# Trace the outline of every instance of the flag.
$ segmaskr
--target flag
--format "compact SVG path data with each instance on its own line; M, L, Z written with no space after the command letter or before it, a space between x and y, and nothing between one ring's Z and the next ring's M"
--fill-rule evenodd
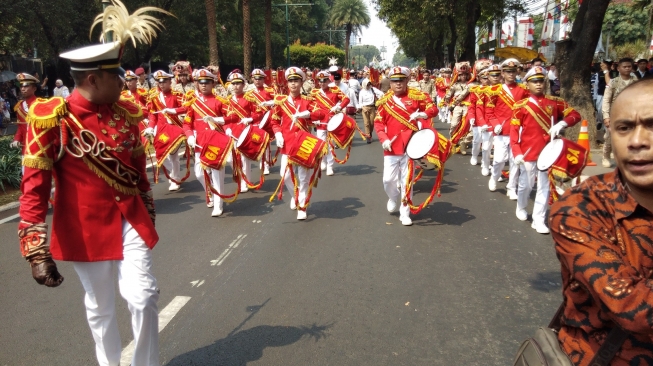
M512 46L513 44L513 37L512 32L510 24L509 26L508 33L507 42L506 42L508 46Z
M528 20L528 33L526 41L526 47L530 49L534 48L533 47L534 24L533 19L529 17Z
M506 45L507 36L506 32L502 29L501 30L501 36L500 43L501 47L505 47Z

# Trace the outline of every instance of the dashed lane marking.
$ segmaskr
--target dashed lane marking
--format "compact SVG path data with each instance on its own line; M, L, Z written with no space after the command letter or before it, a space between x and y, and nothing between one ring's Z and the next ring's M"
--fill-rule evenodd
M217 259L213 260L211 260L211 266L220 266L224 261L238 246L247 235L245 234L240 234L235 240L231 242L227 249L226 249L222 253Z
M4 224L5 223L13 220L20 217L20 215L18 214L14 214L14 215L7 217L1 220L0 219L0 224Z
M159 324L158 328L159 333L165 328L172 319L191 298L186 296L176 296L159 314ZM120 366L129 366L131 363L135 347L133 339L123 350L121 354Z

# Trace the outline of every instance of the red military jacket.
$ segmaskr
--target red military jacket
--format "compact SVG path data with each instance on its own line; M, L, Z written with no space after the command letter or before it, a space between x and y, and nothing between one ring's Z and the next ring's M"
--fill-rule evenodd
M180 127L183 125L179 115L185 113L186 109L183 105L183 94L176 91L171 91L164 93L157 88L150 91L147 107L149 114L149 122L148 126L153 128L158 124L166 124L164 123L174 124ZM177 114L154 113L168 108L172 108L176 110Z
M322 123L317 125L316 129L321 130L326 130L326 124L333 115L333 113L329 110L338 104L343 109L349 104L350 100L336 85L329 85L329 89L325 91L319 88L312 89L310 93L316 102L318 106L324 110L325 114L324 118L320 122Z
M285 141L292 141L294 137L294 131L301 130L309 133L313 120L318 121L323 119L325 115L324 111L320 108L311 96L300 95L296 97L283 95L275 95L275 105L272 110L271 122L271 126L274 133L281 132ZM310 111L310 117L297 119L293 124L293 114L305 111ZM280 152L286 155L287 142Z
M259 107L259 111L266 112L272 108L262 106L261 103L273 100L275 96L275 92L273 88L266 86L247 91L244 97L248 100L254 103Z
M513 107L515 102L529 97L529 93L522 84L514 83L510 85L504 84L499 84L491 86L487 89L488 98L485 107L485 115L486 121L493 129L498 125L502 125L502 131L499 135L510 136L510 123L513 113Z
M393 155L404 155L407 144L413 132L419 129L417 120L409 121L411 114L418 111L425 112L428 117L426 120L418 120L422 124L422 128L431 128L431 120L439 111L427 94L415 89L409 88L408 92L401 96L397 96L391 91L387 92L377 103L378 109L374 122L374 126L381 143L394 139L391 151L384 151L384 155L388 156Z
M27 124L26 120L30 106L37 100L36 96L32 96L22 101L14 106L14 110L17 116L18 126L13 140L22 143L22 154L25 155L26 144L26 140Z
M143 145L139 137L138 123L142 118L142 109L132 102L123 99L113 104L99 105L91 103L75 90L65 102L63 98L40 99L31 106L28 118L27 148L23 163L25 171L21 185L20 212L21 220L19 230L32 224L45 222L53 177L56 185L50 250L54 259L72 261L98 261L123 259L122 218L131 224L149 248L153 248L159 239L139 192L147 192L151 188L146 173L146 158ZM105 144L104 152L121 163L120 168L131 167L130 177L135 178L132 185L125 183L124 176L107 169L102 170L100 164L92 162L99 160L100 142ZM85 144L92 146L91 152L81 157L81 152L72 139L72 127L66 127L65 132L61 133L62 121L68 126L87 130L82 136ZM126 173L127 169L121 169L121 173Z
M184 123L183 128L184 132L187 137L193 136L195 131L199 136L202 132L212 130L208 123L203 120L204 116L219 117L224 115L226 101L212 94L208 96L201 95L195 98L190 106L188 106L187 113L184 119ZM220 125L216 125L216 130L224 133L223 127ZM195 152L201 152L201 148L196 146L195 148Z
M469 121L472 119L476 119L476 105L478 101L480 93L480 89L482 86L478 84L473 84L469 86L469 93L464 102L462 103L468 106L466 117L466 120Z
M475 114L475 125L479 127L483 126L488 125L485 115L485 104L488 98L487 91L490 87L488 86L479 86L477 90L477 100L476 105L471 105L473 106L469 107L475 109L474 116Z
M253 119L253 123L258 123L262 117L262 115L256 103L252 102L245 98L244 94L237 95L233 94L226 102L224 113L225 123L225 129L230 127L232 135L237 139L241 133L245 128L247 126L241 123L241 119L248 117Z
M450 83L450 79L445 78L441 77L438 77L435 82L436 91L438 96L438 97L443 98L445 97L448 87L449 89Z
M580 114L567 104L563 99L552 96L543 96L532 96L516 103L511 122L512 125L510 137L510 145L514 156L524 155L524 161L536 161L547 143L551 141L549 131L552 125L552 119L557 123L563 120L570 127L582 120Z

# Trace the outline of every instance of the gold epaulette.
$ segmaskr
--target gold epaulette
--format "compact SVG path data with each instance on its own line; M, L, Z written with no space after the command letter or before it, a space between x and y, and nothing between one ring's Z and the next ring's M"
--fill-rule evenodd
M411 99L419 101L425 100L429 99L428 95L420 90L413 88L408 88L408 97Z
M495 96L500 94L502 89L502 85L500 84L495 84L497 85L489 86L488 86L485 92L488 95Z
M22 101L17 102L14 106L13 109L14 112L18 112L20 110L22 103Z
M388 90L383 96L377 100L376 105L376 106L380 106L386 103L388 99L392 97L394 94L392 90Z
M275 106L276 105L282 105L285 101L287 97L286 95L276 95L274 99Z
M309 95L301 95L302 99L310 101L314 101L314 100L313 96Z
M516 102L515 103L513 106L513 109L520 108L526 105L527 104L529 99L527 98L526 98Z
M182 96L185 95L181 92L177 90L173 89L171 90L171 94L172 94L176 96Z
M269 93L274 93L274 88L267 86L263 88L265 89L264 90L268 92Z
M564 99L559 97L549 95L545 95L545 98L551 100L559 102L564 102Z
M142 110L138 104L131 100L125 99L120 99L119 101L113 104L112 109L119 115L123 117L131 124L135 125L139 123L143 118L143 114Z
M60 97L54 97L49 99L37 98L35 102L30 107L26 121L30 124L40 129L51 128L60 125L60 119L68 112L66 103L64 98Z
M120 99L123 100L128 100L135 101L135 97L133 95L129 94L129 91L127 90L125 90L121 92Z
M517 85L523 89L526 90L528 90L528 87L523 83L518 83Z
M146 89L142 88L137 88L137 92L140 96L147 97L149 93L150 92Z
M258 101L254 95L252 89L244 94L243 98L250 102L258 104Z

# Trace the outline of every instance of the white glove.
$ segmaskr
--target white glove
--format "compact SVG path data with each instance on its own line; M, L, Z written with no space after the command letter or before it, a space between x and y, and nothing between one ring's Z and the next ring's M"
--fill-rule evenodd
M482 126L480 128L481 132L487 132L489 130L489 126L487 125Z
M340 106L338 105L337 105L333 107L329 110L333 113L338 113L342 110Z
M566 122L562 121L560 122L559 122L553 126L551 128L549 132L550 135L554 136L558 136L562 130L568 126Z
M417 124L419 130L422 130L423 126L422 127L422 122L420 121L418 121Z
M497 136L498 135L502 132L502 125L498 124L500 125L495 126L494 128L494 132Z
M224 125L225 123L224 117L216 117L207 116L203 117L203 120L208 123L212 122L216 124Z
M187 143L189 147L194 148L195 148L196 142L196 141L195 137L191 135L192 136L187 137Z
M523 155L519 155L514 158L514 164L521 165L524 163L524 157Z
M283 136L281 132L276 132L275 135L275 139L277 147L282 148L284 147L284 141Z
M470 119L470 124L473 128L475 125L475 118L471 118L473 119Z
M148 127L144 129L143 133L147 136L152 136L152 138L155 134L154 129L152 127Z
M13 141L10 143L10 147L13 148L17 149L20 148L21 144L19 141Z
M382 145L383 150L387 151L391 151L393 149L391 148L392 142L389 140L387 140L383 142Z
M266 107L271 107L275 105L274 100L269 100L271 101L266 101L261 103L261 105L265 106Z
M167 114L176 115L177 113L177 111L175 109L171 108L167 108L162 111Z
M309 118L310 116L310 111L306 110L306 111L299 112L294 114L293 118L295 119L304 118Z
M249 117L244 117L246 118L242 118L240 122L241 124L248 125L253 121L253 119Z
M229 128L226 128L225 130L225 134L228 136L233 137L232 132L233 131Z
M428 117L426 113L418 111L416 111L410 115L410 120L421 119L427 119Z

